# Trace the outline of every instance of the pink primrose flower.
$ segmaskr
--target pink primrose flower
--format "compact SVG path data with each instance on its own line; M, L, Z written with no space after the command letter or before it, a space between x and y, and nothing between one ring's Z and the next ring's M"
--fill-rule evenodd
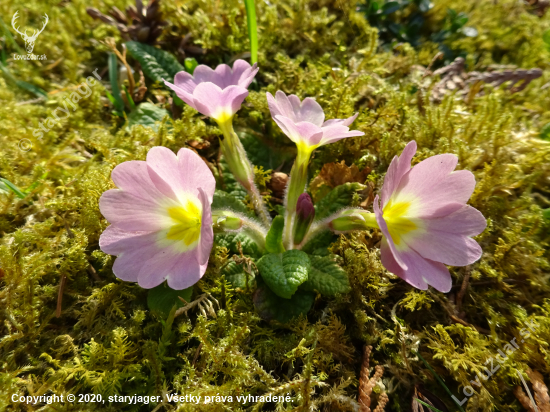
M154 147L148 152L146 161L130 161L122 163L114 168L111 177L118 188L106 191L101 197L99 203L100 211L111 224L101 235L99 244L102 251L117 256L112 270L117 277L125 281L136 282L143 288L152 288L167 280L169 288L179 290L188 288L197 282L205 272L213 242L211 207L215 185L215 180L210 170L200 157L191 150L182 148L177 155L165 147Z
M478 260L483 254L479 244L470 237L480 234L486 228L486 220L478 210L466 204L475 189L475 179L473 174L466 170L454 171L458 161L457 155L449 154L437 155L424 160L411 169L411 162L417 147L415 140L407 144L400 157L395 156L385 176L380 198L376 196L374 203L374 209L376 220L384 236L381 245L381 261L387 269L417 288L425 290L430 285L442 292L448 292L452 285L450 273L445 265L460 266L468 265Z
M285 92L277 91L274 98L268 91L267 96L268 103L272 118L289 138L297 145L299 149L306 149L310 151L320 146L332 143L345 138L364 135L364 133L356 130L349 130L349 126L357 118L358 113L346 119L333 119L325 121L325 116L322 107L313 99L308 97L301 102L299 98L295 95L286 96Z
M240 108L242 103L249 93L247 89L258 71L257 64L251 65L243 60L236 60L232 68L225 64L218 65L215 70L205 65L200 65L195 68L193 75L183 71L176 74L173 84L165 81L166 85L176 92L178 97L204 115L208 116L219 122L223 123L231 119Z

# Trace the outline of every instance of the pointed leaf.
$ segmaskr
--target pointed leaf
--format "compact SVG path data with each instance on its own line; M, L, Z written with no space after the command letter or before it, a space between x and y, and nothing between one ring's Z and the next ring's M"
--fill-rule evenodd
M283 253L271 254L265 255L258 261L257 266L263 279L270 289L277 295L289 300L301 284L308 280L308 270L310 265L310 261L307 254L299 250L290 250Z
M284 225L284 216L276 216L274 219L266 237L266 249L268 253L281 253L285 251L283 244L282 238Z
M300 286L301 290L313 291L316 290L323 295L332 296L341 293L347 293L350 289L348 274L329 256L320 257L318 256L309 256L311 264L308 274L308 280Z

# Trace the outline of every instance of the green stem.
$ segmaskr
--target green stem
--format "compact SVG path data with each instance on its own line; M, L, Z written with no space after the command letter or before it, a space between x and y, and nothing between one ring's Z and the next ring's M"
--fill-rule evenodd
M247 17L248 32L250 41L251 55L251 60L252 64L257 63L258 59L258 50L257 27L257 22L256 17L255 4L254 0L245 0L245 2Z
M265 245L267 233L265 228L260 223L241 214L229 210L217 209L212 209L212 222L215 233L226 232L233 233L243 231L251 237L261 249L265 249Z
M222 152L230 170L236 179L245 189L248 193L255 209L263 224L268 228L271 224L271 218L264 203L261 195L254 182L254 169L247 156L244 148L239 138L233 129L232 118L222 122L217 122L223 134L223 139L219 139Z
M297 157L291 171L285 201L285 225L283 235L283 242L287 250L293 249L294 247L293 237L296 220L296 207L299 196L304 192L307 182L307 169L312 150L300 150L299 148Z

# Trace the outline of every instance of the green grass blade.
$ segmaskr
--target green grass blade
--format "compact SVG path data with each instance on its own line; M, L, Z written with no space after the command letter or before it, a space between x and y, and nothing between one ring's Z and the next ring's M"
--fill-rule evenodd
M124 92L128 102L130 106L130 110L132 111L135 110L136 106L131 96L127 90L127 89L123 84L122 88Z
M114 53L109 53L109 76L111 87L112 92L112 96L116 102L114 104L116 109L120 112L124 111L124 103L122 99L120 89L118 85L118 81L117 58Z
M15 185L8 180L4 178L0 178L0 182L2 183L18 197L23 200L26 196L26 194L22 191ZM5 190L3 186L2 188Z
M245 0L245 4L246 8L247 16L248 32L250 41L251 53L251 61L253 64L258 62L258 49L257 28L256 13L255 8L255 4L254 0Z
M0 25L2 26L2 30L4 34L6 41L9 45L14 47L17 51L18 53L22 53L22 50L16 42L9 29L4 22L0 17Z
M415 398L415 402L416 401L432 410L436 412L443 412L438 409L424 402L418 398Z
M27 82L16 79L6 66L0 63L0 69L8 79L14 83L19 87L35 95L40 98L44 98L47 99L47 92L44 90Z
M443 387L450 397L454 400L453 396L451 392L440 377L439 376L431 367L427 362L420 354L419 352L415 352L415 353L422 361L436 379L441 386ZM456 404L461 412L465 412L461 405L459 404L455 401Z

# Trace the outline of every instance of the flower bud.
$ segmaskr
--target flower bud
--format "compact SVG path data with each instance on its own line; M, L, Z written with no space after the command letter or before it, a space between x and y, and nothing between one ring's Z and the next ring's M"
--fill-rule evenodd
M367 212L360 209L349 209L341 212L332 219L328 224L329 228L336 233L341 233L356 230L365 230L378 227L373 213Z
M235 214L229 211L221 210L212 211L212 222L213 226L216 231L234 231L239 230L243 226L243 222L241 218Z
M294 234L294 244L297 244L301 243L309 228L315 216L315 209L310 196L306 193L302 193L298 198L296 209L296 220Z

